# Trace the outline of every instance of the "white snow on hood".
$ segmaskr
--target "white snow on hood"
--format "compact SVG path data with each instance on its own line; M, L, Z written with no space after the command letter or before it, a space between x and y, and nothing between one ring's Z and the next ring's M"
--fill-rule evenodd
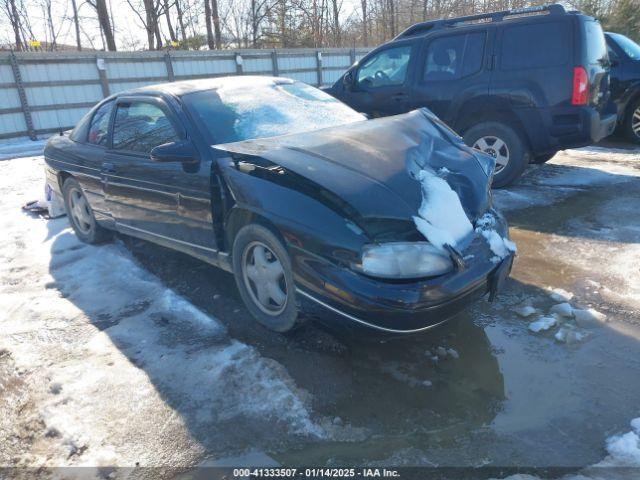
M444 250L446 245L455 246L472 233L473 227L464 210L458 195L446 181L430 169L425 168L418 173L417 178L421 182L423 199L417 215L413 217L416 227L429 242L438 248Z

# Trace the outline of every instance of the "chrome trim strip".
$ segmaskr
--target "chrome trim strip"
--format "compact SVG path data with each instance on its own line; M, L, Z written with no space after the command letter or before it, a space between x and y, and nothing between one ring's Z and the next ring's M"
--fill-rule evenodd
M392 329L375 325L365 321L331 306L307 293L299 288L296 287L296 292L302 295L324 307L348 319L374 329L392 333L400 333L404 334L411 333L415 333L431 329L445 323L448 319L429 326L416 329L406 330L402 330Z
M149 235L158 237L174 242L179 243L190 246L195 248L204 250L215 253L219 253L219 250L206 247L170 237L152 232L147 230L120 223L116 221L116 226L140 232Z

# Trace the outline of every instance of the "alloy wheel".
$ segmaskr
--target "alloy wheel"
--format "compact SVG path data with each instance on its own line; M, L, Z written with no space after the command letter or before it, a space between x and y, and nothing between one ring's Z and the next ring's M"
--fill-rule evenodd
M76 227L84 234L89 234L93 225L92 215L89 209L89 206L85 196L80 190L76 188L69 189L69 198L70 214Z
M266 245L259 241L253 241L244 249L242 260L242 268L243 280L247 290L253 302L260 310L269 315L276 316L283 312L287 304L288 292L288 287L282 264L274 252Z
M636 136L640 138L640 105L633 113L632 119L631 122L631 127L633 132Z
M473 148L477 149L493 157L496 161L495 173L496 173L505 168L509 161L510 157L510 153L507 144L500 138L493 136L483 136L477 140L473 145Z

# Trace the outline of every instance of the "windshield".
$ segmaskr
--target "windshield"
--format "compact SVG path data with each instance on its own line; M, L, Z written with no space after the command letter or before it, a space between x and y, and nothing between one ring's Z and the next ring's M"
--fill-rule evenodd
M640 46L632 40L625 36L620 34L610 33L611 38L615 41L618 46L625 52L628 57L635 60L640 60Z
M211 144L220 144L308 131L366 120L365 116L357 112L324 92L301 82L254 78L239 79L231 86L191 93L183 96L184 104L205 132Z

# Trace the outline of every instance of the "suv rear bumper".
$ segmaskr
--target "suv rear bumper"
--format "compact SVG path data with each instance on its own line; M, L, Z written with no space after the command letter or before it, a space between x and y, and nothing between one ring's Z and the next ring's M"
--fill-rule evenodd
M524 125L531 125L532 116L538 116L542 129L527 129L532 150L535 156L569 148L580 147L595 143L612 134L616 126L617 116L615 112L611 111L600 112L592 107L567 107L563 108L541 109L528 112L521 119Z

